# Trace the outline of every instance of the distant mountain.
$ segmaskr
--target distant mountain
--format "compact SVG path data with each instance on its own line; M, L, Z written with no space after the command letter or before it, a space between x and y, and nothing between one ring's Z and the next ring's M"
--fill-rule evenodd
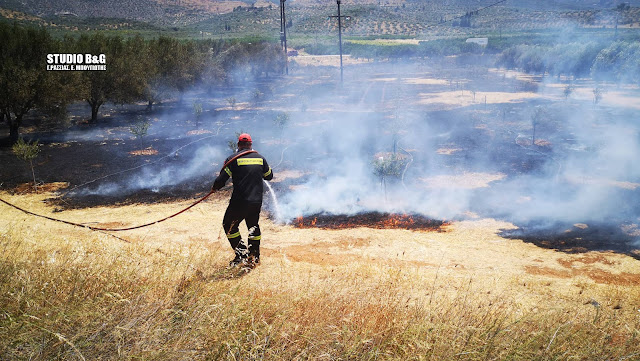
M618 0L508 0L500 5L512 8L527 8L541 10L574 10L597 9L607 9L616 7L620 4L625 3L635 7L640 7L640 0L628 0L624 1ZM371 4L387 6L411 4L437 3L443 6L457 7L480 8L490 5L500 0L342 0L342 5ZM335 4L335 0L287 0L286 4L305 5L320 5ZM279 3L279 0L271 0L275 3Z
M49 16L62 15L67 16L90 17L129 18L131 19L146 20L163 16L165 12L162 6L153 0L42 0L33 0L11 1L0 0L0 7L16 10L29 14L39 16Z
M624 1L616 0L508 0L505 5L505 6L518 8L517 7L534 9L539 10L543 10L547 9L554 10L582 10L595 9L597 10L614 8L623 3L629 4L631 6L636 7L640 7L640 0L628 0Z
M114 18L127 19L166 24L187 24L203 20L212 15L228 13L241 8L262 7L277 7L281 0L0 0L0 10L5 9L4 14L15 10L29 16L45 17L56 16L75 17ZM506 8L523 8L537 10L591 10L611 9L623 3L629 4L634 7L640 7L640 0L507 0L499 5ZM497 0L342 0L342 5L348 7L356 5L377 5L383 7L398 7L406 5L432 4L442 8L457 9L461 11L470 11L482 8L500 1ZM334 6L336 0L287 0L286 5L300 7L311 6L320 8Z
M0 8L14 10L37 16L51 16L60 15L84 17L121 18L140 20L155 20L165 17L173 18L196 12L209 13L227 13L238 7L267 6L273 3L263 0L252 1L246 0L113 0L0 0Z

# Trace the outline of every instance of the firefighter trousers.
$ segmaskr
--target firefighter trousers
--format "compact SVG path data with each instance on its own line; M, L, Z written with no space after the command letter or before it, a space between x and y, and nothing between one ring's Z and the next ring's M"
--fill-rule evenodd
M230 243L237 256L244 258L250 255L259 259L260 253L260 247L261 233L258 222L261 209L261 203L230 202L226 210L223 220L223 228ZM239 229L239 224L244 220L248 229L248 241L246 246L242 240Z

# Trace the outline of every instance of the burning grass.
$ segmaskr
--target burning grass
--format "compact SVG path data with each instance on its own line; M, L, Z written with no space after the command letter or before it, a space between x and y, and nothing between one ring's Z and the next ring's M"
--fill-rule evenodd
M431 219L425 217L420 215L398 214L394 214L375 212L370 212L351 216L343 215L326 215L320 214L308 216L301 216L295 219L294 225L299 228L313 228L313 227L325 229L343 229L365 227L379 229L399 229L444 232L448 223L444 221Z
M232 256L225 239L215 240L226 202L215 199L200 205L177 220L122 234L130 243L101 234L27 216L3 207L0 220L0 359L54 359L87 360L98 359L211 360L382 359L486 360L491 359L633 359L640 354L637 338L640 333L640 285L628 284L609 285L597 283L574 272L554 274L551 269L569 270L566 265L613 268L631 274L638 261L616 254L562 255L563 264L555 261L558 253L521 242L503 240L494 233L505 225L492 221L461 222L450 225L449 233L429 233L383 229L360 229L355 239L352 230L299 229L263 221L264 255L261 266L242 278L225 277L225 265ZM113 222L126 215L128 222L139 224L184 206L184 202L67 210L55 215L69 220ZM40 213L50 212L42 194L23 196L2 194L3 198ZM295 259L302 251L319 256L329 252L348 261L339 263L312 263ZM425 262L411 262L394 256L399 246ZM520 266L537 264L544 274L535 274ZM376 262L378 257L388 257L389 262Z

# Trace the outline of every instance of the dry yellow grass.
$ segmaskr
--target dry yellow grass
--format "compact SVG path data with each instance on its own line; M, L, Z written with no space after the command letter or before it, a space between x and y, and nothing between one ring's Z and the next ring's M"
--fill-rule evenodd
M435 93L420 93L418 103L423 105L428 104L438 104L446 109L450 109L483 103L486 97L486 104L493 104L521 102L527 99L542 97L538 94L529 92L476 92L475 101L471 91L461 91L443 91Z
M301 51L299 56L289 58L290 61L296 63L300 66L327 66L340 67L340 59L339 55L309 55ZM346 54L343 57L343 65L351 65L364 63L369 62L365 59L361 59L353 58L350 55Z
M263 262L255 271L238 278L223 269L232 255L223 234L218 237L227 195L221 194L185 214L155 226L117 234L129 243L108 235L32 217L2 205L0 213L0 359L71 360L120 359L188 360L319 359L430 359L435 360L540 359L638 359L640 355L640 263L631 257L605 252L566 254L498 236L497 230L514 226L491 218L453 223L445 234L362 228L347 230L300 229L274 224L263 218ZM100 207L54 213L43 201L51 194L12 195L0 192L0 197L30 210L63 219L103 225L134 225L158 219L190 204L191 200L165 204Z
M151 147L146 147L148 148L138 150L130 151L129 154L135 156L136 156L157 155L158 153L159 152Z

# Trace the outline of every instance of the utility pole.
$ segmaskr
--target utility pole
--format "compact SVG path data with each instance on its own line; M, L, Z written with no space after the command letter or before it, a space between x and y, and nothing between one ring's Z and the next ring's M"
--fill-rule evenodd
M338 12L337 16L338 20L339 36L339 42L340 62L340 66L341 84L343 81L343 58L341 34L341 17L340 8L341 0L337 0Z
M338 18L339 38L340 62L340 66L341 84L343 81L343 58L341 34L342 21L341 21L343 17L347 20L350 20L350 16L346 16L342 16L340 10L341 0L337 0L338 11L338 15L336 16L329 16L329 18Z
M281 27L280 31L281 43L285 56L285 71L288 76L288 61L286 33L286 26L285 3L286 0L280 0L280 21Z

